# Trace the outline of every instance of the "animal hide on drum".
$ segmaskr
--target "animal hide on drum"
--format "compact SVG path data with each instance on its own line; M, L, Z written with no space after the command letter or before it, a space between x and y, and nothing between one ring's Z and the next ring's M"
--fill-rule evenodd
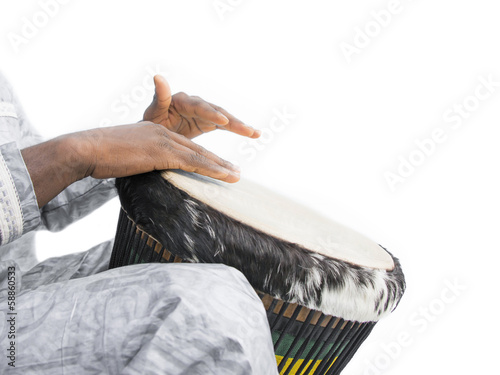
M159 171L118 179L116 183L122 206L132 221L172 253L188 261L206 263L222 263L235 268L243 273L254 288L278 298L348 320L363 322L378 320L392 311L397 305L405 289L404 277L398 260L393 257L395 266L392 271L358 266L341 260L329 258L293 243L278 239L236 220L193 198L164 179Z

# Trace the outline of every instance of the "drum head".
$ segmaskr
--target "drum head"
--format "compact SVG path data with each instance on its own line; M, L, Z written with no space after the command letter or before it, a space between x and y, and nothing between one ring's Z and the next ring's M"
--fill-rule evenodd
M393 258L379 245L366 237L299 204L257 184L241 179L238 183L231 184L196 174L177 170L163 171L162 176L175 186L200 201L232 218L267 234L287 242L295 243L305 248L330 258L342 260L357 265L377 269L393 270L394 266Z

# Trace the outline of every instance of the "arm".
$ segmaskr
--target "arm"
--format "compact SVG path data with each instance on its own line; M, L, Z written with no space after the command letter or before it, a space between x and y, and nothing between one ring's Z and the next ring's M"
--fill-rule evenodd
M251 138L257 138L261 135L260 131L248 126L225 110L198 97L179 93L172 95L168 83L164 77L158 75L154 77L155 95L151 104L144 113L144 123L124 126L98 129L63 136L36 146L23 149L22 153L36 192L39 208L43 206L72 183L89 176L100 179L118 177L147 172L156 169L164 169L177 168L202 174L229 182L236 182L239 178L239 172L236 167L190 141L198 135L218 129L225 130Z
M228 182L235 182L239 180L239 169L181 135L169 130L164 126L148 122L142 122L137 124L95 129L66 135L22 150L22 155L33 183L39 207L43 206L63 190L74 182L89 176L100 179L125 176L163 169L180 169L201 174Z

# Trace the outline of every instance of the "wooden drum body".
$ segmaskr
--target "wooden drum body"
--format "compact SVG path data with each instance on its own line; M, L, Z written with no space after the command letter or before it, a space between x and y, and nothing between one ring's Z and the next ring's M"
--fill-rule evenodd
M391 312L397 305L405 289L404 277L398 260L380 246L357 233L255 184L243 180L235 184L228 184L195 174L178 171L151 172L151 173L118 179L116 183L122 206L110 267L147 262L181 262L221 263L234 267L243 273L262 300L267 312L280 374L339 374L371 331L377 321Z

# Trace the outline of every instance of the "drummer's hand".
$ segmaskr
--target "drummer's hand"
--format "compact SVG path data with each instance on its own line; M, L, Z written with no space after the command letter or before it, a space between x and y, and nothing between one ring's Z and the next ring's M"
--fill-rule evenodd
M144 114L144 120L153 122L164 126L171 131L175 132L191 139L201 134L209 132L218 129L226 130L244 136L251 138L258 138L261 134L261 132L245 124L217 105L211 104L196 96L190 96L182 92L180 92L172 96L169 85L165 78L160 75L154 76L155 90L155 95L151 104L146 110Z
M227 182L235 182L239 180L239 168L208 151L185 137L169 130L163 126L150 122L142 122L136 124L94 129L66 136L73 137L74 141L83 156L82 160L87 160L83 175L77 177L81 178L89 176L99 179L128 176L148 172L154 170L179 169L204 175Z

